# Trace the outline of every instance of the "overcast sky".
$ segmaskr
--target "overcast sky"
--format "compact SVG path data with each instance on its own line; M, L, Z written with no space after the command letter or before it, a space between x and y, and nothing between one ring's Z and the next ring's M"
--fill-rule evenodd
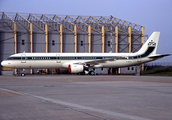
M172 53L172 0L0 0L0 12L5 12L32 13L49 14L66 15L99 16L108 16L112 15L113 16L133 23L138 24L145 27L145 35L151 36L150 35L155 31L159 31L161 32L158 46L157 53L161 54ZM157 61L158 62L172 62L172 55L170 57L166 57L162 59Z

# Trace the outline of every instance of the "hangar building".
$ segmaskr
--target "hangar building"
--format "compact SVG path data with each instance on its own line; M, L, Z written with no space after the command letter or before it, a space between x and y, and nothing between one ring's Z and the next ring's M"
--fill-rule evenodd
M16 53L31 52L29 53L36 52L46 52L46 53L50 52L63 53L81 53L85 52L90 53L109 53L107 52L120 53L137 52L141 47L144 43L144 27L112 16L76 16L62 15L44 14L8 13L4 12L0 12L0 62L5 59L6 59L11 55ZM14 70L6 68L0 66L0 74L6 71L14 72ZM96 69L96 72L101 73L107 74L109 69ZM116 68L110 69L112 73L117 73L120 71ZM27 70L28 74L36 73L37 70ZM50 69L46 71L49 73L55 73L58 71Z

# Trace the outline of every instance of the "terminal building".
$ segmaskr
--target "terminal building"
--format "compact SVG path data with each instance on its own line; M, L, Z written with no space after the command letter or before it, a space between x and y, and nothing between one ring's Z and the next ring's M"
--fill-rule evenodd
M144 27L140 25L136 24L117 18L113 16L82 16L58 15L46 14L18 13L14 13L0 12L0 62L7 58L13 54L26 52L29 53L36 53L40 52L51 53L110 53L108 52L117 53L126 53L137 52L141 47L144 43L145 36L144 33ZM99 74L104 74L131 73L135 71L135 67L131 67L127 68L114 68L104 69L102 68L94 70ZM2 74L9 73L13 74L14 70L6 68L0 66L0 73ZM26 70L26 73L31 74L37 73L36 69L31 70ZM48 69L48 73L57 73L61 70Z

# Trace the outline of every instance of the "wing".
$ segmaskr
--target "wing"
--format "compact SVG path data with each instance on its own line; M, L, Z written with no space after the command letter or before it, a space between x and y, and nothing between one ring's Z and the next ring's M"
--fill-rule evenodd
M98 65L99 64L104 63L108 61L115 61L119 59L125 59L125 57L116 57L114 58L100 59L96 60L92 60L80 62L72 63L75 64L80 64L90 66Z

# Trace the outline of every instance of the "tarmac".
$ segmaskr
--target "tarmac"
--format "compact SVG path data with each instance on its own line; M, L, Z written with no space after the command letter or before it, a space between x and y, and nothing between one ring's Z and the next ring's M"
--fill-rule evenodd
M92 76L86 75L82 76L78 75L28 75L23 77L19 76L6 75L2 75L0 78L0 120L172 120L172 77L164 77L142 76L129 76L107 75L102 75Z

